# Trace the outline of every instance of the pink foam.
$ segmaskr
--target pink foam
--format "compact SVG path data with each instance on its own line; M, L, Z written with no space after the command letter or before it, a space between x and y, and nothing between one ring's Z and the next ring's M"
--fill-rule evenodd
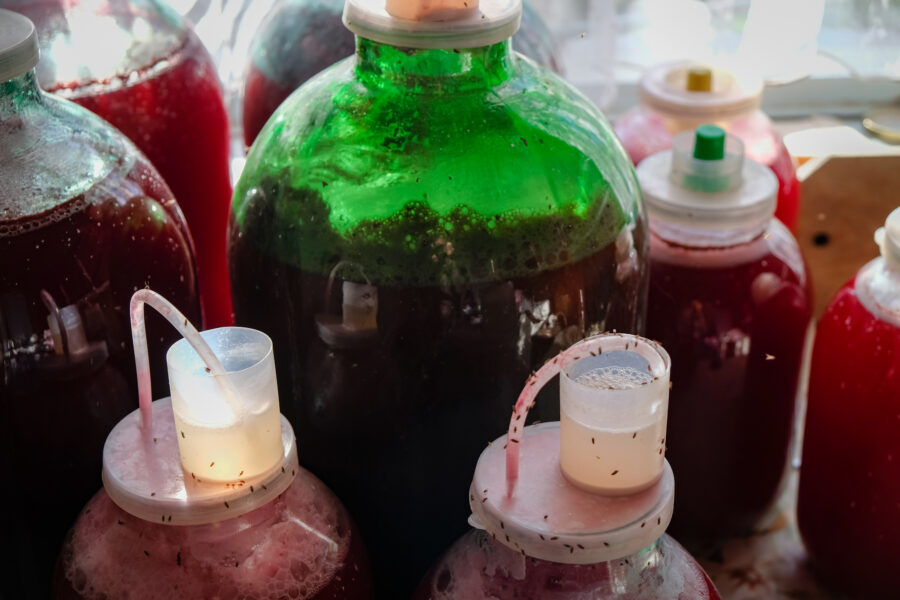
M250 513L215 524L196 526L169 526L141 520L119 509L102 489L88 504L74 526L71 538L63 549L62 562L66 579L85 600L120 598L147 600L182 598L202 598L276 600L286 597L295 600L310 599L330 583L347 558L351 540L351 525L348 515L330 491L309 472L300 469L291 487L274 501Z

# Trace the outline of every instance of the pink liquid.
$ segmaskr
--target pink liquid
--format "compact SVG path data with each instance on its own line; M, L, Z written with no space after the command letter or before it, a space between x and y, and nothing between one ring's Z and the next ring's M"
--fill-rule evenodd
M771 168L780 183L775 216L791 230L795 232L800 200L800 185L796 177L793 161L781 138L774 129L770 120L762 113L758 111L752 115L721 124L727 131L741 139L745 145L745 155ZM665 116L640 107L623 115L615 124L615 131L636 166L648 156L671 148L674 134L667 129Z
M892 598L900 587L900 549L897 544L900 534L900 329L874 316L859 301L853 279L837 293L820 321L813 353L798 505L798 520L801 533L813 562L822 578L853 598Z
M77 2L65 3L48 1L24 3L19 0L0 0L0 6L23 13L34 21L43 41L41 65L66 64L70 69L74 57L55 55L52 41L65 38L70 30L74 39L84 39L88 33L99 40L135 35L128 29L136 14L154 29L159 38L172 37L172 43L158 53L149 51L139 44L134 44L109 72L96 72L88 48L74 60L85 64L92 77L75 80L62 79L54 69L38 68L43 89L77 102L102 117L128 136L150 160L164 178L182 209L195 244L200 292L206 328L233 324L226 256L226 234L231 192L228 161L229 145L229 127L221 89L211 57L193 33L187 29L176 32L154 6L141 2L102 2L94 14ZM58 53L71 53L72 49L62 46Z
M811 314L809 284L800 250L790 233L776 219L771 221L765 234L748 243L721 249L687 248L668 243L655 234L651 236L651 267L647 335L663 344L672 358L672 368L666 455L676 475L677 500L671 529L682 540L720 539L749 531L775 500L786 464L805 337Z
M363 545L348 514L323 483L302 468L289 489L272 502L250 513L215 524L196 526L169 526L144 521L120 510L101 489L86 506L63 547L54 581L53 600L93 600L126 598L130 600L215 598L221 600L364 600L372 597L369 569Z
M492 539L485 531L473 530L457 541L426 576L413 596L413 600L573 600L587 598L594 600L719 600L720 596L711 581L700 566L675 540L665 535L650 547L631 556L609 562L586 565L563 564L526 557Z

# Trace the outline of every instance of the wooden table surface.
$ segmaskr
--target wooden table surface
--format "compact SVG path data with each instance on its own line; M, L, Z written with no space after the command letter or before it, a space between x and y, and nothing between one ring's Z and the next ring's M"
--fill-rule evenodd
M797 237L808 263L815 291L815 317L820 316L835 293L864 264L879 254L873 238L874 231L883 225L888 214L900 204L900 157L880 157L861 157L831 158L802 183L801 208L798 223Z

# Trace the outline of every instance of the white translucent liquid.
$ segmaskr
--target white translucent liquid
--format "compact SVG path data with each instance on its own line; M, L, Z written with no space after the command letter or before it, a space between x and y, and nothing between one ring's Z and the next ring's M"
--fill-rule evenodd
M571 419L564 411L561 415L561 429L566 432L561 434L560 461L564 475L574 484L593 492L609 494L629 494L648 487L658 480L663 471L665 447L665 419L649 423L642 427L623 430L612 430L590 427Z
M630 494L649 487L661 477L664 466L665 442L667 418L667 403L649 396L659 394L650 384L653 378L650 372L622 366L607 366L586 372L575 379L575 383L587 387L570 388L575 397L568 396L561 401L560 462L563 473L573 484L593 492L614 495ZM636 415L631 413L627 406L598 408L593 422L586 423L584 418L575 418L569 413L577 409L580 417L593 412L591 404L607 402L601 396L613 394L627 394L630 398L642 393L648 398L634 397L633 403L646 405L646 411Z
M278 402L268 402L262 412L243 414L239 423L222 426L200 424L185 419L175 411L175 422L177 429L177 439L184 469L200 480L238 481L243 478L262 474L277 465L283 453L279 407Z

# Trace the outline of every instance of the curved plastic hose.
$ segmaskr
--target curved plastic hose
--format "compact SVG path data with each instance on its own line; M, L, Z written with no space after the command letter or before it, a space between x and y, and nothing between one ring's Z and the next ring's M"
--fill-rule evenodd
M136 291L130 302L131 324L139 393L139 402L142 424L145 435L149 434L152 426L151 412L152 406L152 392L144 314L144 305L148 304L171 323L195 350L213 375L225 375L226 371L216 356L197 330L179 310L161 295L149 289Z

